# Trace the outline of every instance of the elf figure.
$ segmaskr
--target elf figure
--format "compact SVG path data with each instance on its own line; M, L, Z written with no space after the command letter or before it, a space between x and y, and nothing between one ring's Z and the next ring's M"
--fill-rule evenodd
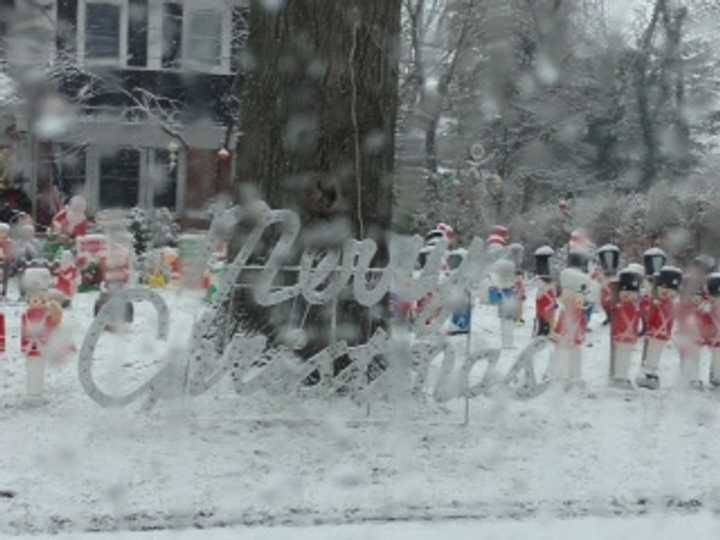
M28 268L23 275L23 285L26 292L28 308L22 318L21 337L21 348L26 357L27 377L27 395L30 400L42 400L45 381L45 373L49 352L48 345L52 336L57 330L62 321L62 309L59 304L50 300L48 292L51 282L51 273L45 268Z
M63 300L62 305L66 307L70 306L80 284L81 280L80 271L75 261L75 259L71 251L67 250L63 252L60 267L56 274L57 280L56 288L62 296Z
M659 365L662 354L667 344L671 339L675 320L676 302L678 290L682 281L682 271L673 267L663 266L654 281L654 293L641 299L641 313L646 325L646 330L641 363L641 373L636 380L636 384L640 387L652 390L660 388Z
M515 277L515 265L511 260L501 259L495 263L494 268L497 300L498 314L501 330L501 340L503 349L510 349L514 348L514 332L517 300L514 287Z
M86 215L87 204L83 196L77 195L72 197L66 206L52 218L52 231L59 236L64 244L72 244L77 237L87 235L89 231L89 222Z
M538 289L536 295L536 302L535 309L536 317L535 330L534 334L537 336L546 336L550 335L551 328L554 321L557 308L557 296L556 287L551 277L550 260L554 254L554 250L548 246L544 246L537 249L535 252L536 273L539 279Z
M642 275L632 270L626 269L618 274L618 296L611 309L611 367L610 371L611 385L621 388L633 388L629 376L633 351L639 339L641 328L641 316L639 304L639 298Z
M612 308L613 280L617 273L619 267L620 251L618 247L612 244L606 244L599 249L597 253L599 262L602 269L602 276L600 276L601 290L601 305L606 314L606 319L603 323L604 326L610 323Z
M589 285L589 277L583 272L574 268L565 268L560 275L561 292L560 297L560 314L554 330L553 339L555 343L554 370L556 377L565 381L566 390L584 386L582 378L582 348L585 342L587 329L586 296Z
M713 273L708 276L707 282L708 300L709 308L706 315L708 326L705 338L706 344L710 348L711 356L709 379L710 387L715 388L720 388L720 273Z

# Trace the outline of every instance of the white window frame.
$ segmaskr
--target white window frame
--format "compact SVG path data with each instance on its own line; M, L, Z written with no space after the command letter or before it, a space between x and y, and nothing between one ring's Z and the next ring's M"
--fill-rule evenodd
M114 66L125 67L127 62L129 7L128 0L79 0L78 7L77 46L79 62L85 65ZM102 4L120 6L120 17L119 56L116 58L86 58L86 42L87 4Z
M115 146L105 146L89 145L86 152L86 190L89 209L93 214L100 210L100 160L103 155L118 151L123 148L133 148L130 144L119 144ZM136 149L140 151L140 173L137 206L148 208L152 207L154 196L150 174L151 167L154 163L156 158L156 150L166 150L165 148L155 147L141 147ZM185 149L178 149L176 199L174 212L177 217L184 215L187 166Z
M232 37L232 13L227 4L223 3L223 5L217 7L200 5L193 6L186 4L183 16L183 41L182 45L183 67L190 70L195 71L218 74L230 74L231 39ZM221 39L220 62L216 65L210 65L190 59L190 25L193 15L200 12L214 12L220 17L221 25Z

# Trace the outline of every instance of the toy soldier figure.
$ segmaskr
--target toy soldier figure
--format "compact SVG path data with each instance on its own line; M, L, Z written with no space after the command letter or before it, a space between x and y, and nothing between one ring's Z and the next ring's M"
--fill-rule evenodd
M602 285L601 292L601 304L606 314L606 319L602 325L609 325L612 311L613 281L619 268L620 252L619 248L612 244L607 244L598 249L598 257L603 274L601 280Z
M646 331L641 364L641 373L636 380L637 386L653 390L660 387L659 365L663 350L671 338L675 319L676 301L679 288L682 282L682 271L677 268L666 266L661 269L654 282L655 295L641 299L641 310L643 318L646 323Z
M588 291L589 281L587 274L575 268L566 268L560 275L561 292L560 299L560 315L553 336L555 343L555 351L554 364L556 376L565 381L565 386L567 390L585 385L582 379L582 348L585 342L587 327L586 302L586 295Z
M632 354L640 336L641 328L641 320L639 304L639 295L642 279L642 275L630 269L626 269L618 274L618 296L612 307L611 316L611 367L610 371L611 385L621 388L633 388L629 375L631 364Z
M71 251L67 250L63 252L59 268L56 275L57 279L56 287L62 298L62 306L66 308L70 306L80 284L81 280L80 270L75 262L75 259Z
M549 336L554 319L557 307L557 293L555 284L552 279L550 264L550 260L554 253L553 249L548 246L539 247L535 252L536 272L539 279L539 283L536 298L536 313L535 336Z

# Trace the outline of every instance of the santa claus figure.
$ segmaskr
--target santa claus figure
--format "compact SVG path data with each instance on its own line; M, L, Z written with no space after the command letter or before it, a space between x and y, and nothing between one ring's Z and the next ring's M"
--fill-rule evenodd
M546 336L550 335L551 328L554 322L557 308L557 294L556 287L551 275L550 260L554 254L554 250L548 246L539 247L535 252L536 273L539 280L538 289L536 295L536 304L535 309L536 317L535 330L534 334L537 336Z
M52 230L68 242L73 241L76 237L88 235L89 230L89 222L86 215L87 205L84 197L77 195L70 199L69 203L59 212L55 215L52 221Z
M75 261L75 259L71 251L67 250L63 252L59 268L56 274L57 283L56 288L63 299L63 307L67 307L71 305L72 300L76 293L81 282L81 278L80 271Z
M50 355L60 352L49 348L50 341L62 322L62 309L60 305L49 299L49 289L52 279L49 270L42 268L28 268L23 275L23 285L26 292L28 308L22 318L21 335L21 348L26 357L27 375L27 395L30 400L42 400L44 390L46 366Z
M674 267L664 266L655 279L655 291L653 295L644 297L641 301L641 312L643 320L646 321L646 330L641 363L641 373L636 380L636 384L640 387L652 390L660 388L659 366L663 351L672 337L675 315L677 294L682 280L682 271Z
M584 387L582 376L582 349L585 343L587 328L586 301L589 285L589 277L583 272L574 268L566 268L560 275L561 294L559 299L560 307L559 318L554 330L553 339L555 343L554 371L557 378L564 381L567 390L577 387Z
M626 269L618 274L618 290L617 299L613 303L611 310L611 356L610 381L611 385L622 388L633 388L629 376L633 352L640 336L642 322L639 301L639 297L642 280L642 275L631 269Z

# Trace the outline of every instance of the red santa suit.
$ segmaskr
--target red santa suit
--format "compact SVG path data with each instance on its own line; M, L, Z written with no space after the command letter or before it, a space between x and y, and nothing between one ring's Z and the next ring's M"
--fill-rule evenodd
M68 215L69 211L68 207L65 207L53 217L53 228L58 232L74 238L87 235L89 231L89 223L87 219L75 222L72 221Z
M629 382L629 376L632 354L638 341L641 329L641 311L635 298L626 298L615 304L611 311L611 325L612 345L614 349L614 363L611 367L611 377L614 381Z
M57 276L57 288L65 297L71 298L75 295L78 285L78 280L80 276L78 268L74 266L71 266L60 271Z
M675 300L671 297L660 298L652 300L648 295L641 300L641 315L645 322L646 334L645 350L641 370L646 375L658 377L659 364L664 348L672 336L675 318Z

